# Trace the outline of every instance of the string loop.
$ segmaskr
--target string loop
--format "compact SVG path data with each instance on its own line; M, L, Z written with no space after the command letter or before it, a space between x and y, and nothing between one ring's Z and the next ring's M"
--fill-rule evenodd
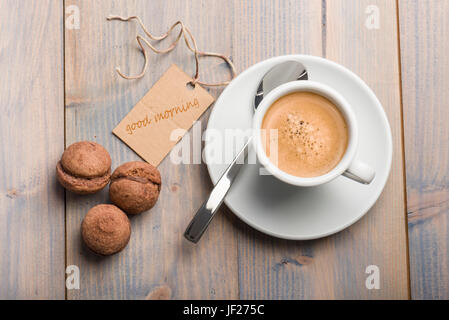
M235 68L231 60L227 57L218 53L199 51L197 46L196 41L191 32L181 21L177 21L163 34L159 36L155 36L149 32L141 20L139 16L130 16L125 18L120 16L112 15L107 16L107 21L115 20L124 21L137 20L137 21L145 34L148 38L154 41L161 41L167 38L176 27L181 26L178 34L174 41L165 49L157 49L146 39L139 35L137 35L136 39L143 53L145 61L143 68L140 74L134 76L130 76L122 73L118 67L116 69L117 73L123 78L128 80L139 79L145 75L148 65L148 55L143 43L145 43L151 50L157 54L163 54L168 53L174 49L183 37L184 41L188 49L194 53L195 61L195 75L190 83L194 86L198 84L206 86L223 86L229 84L230 81L226 81L218 83L207 83L199 80L199 58L206 56L221 58L229 66L231 74L231 80L235 77L236 73Z

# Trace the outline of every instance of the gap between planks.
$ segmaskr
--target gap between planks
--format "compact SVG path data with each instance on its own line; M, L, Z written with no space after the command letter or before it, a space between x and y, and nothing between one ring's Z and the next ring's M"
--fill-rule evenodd
M396 16L396 25L397 38L398 62L399 84L400 111L401 121L401 138L402 146L401 150L402 154L403 170L402 168L403 182L404 204L405 227L406 247L406 256L407 278L407 284L408 300L411 300L411 284L410 265L409 242L408 217L407 187L406 174L405 136L404 129L403 95L402 78L402 67L401 46L401 42L399 4L399 0L395 0Z
M64 113L63 111L64 119L64 151L66 148L66 101L66 72L65 49L66 40L65 33L65 16L66 0L63 0L62 9L62 29L63 27L62 34L63 39L62 44L63 66L63 103ZM65 270L67 270L68 262L68 255L67 222L67 192L64 188L64 246L65 250L64 255L64 279L66 279L66 275ZM68 300L68 290L65 282L64 284L65 300Z

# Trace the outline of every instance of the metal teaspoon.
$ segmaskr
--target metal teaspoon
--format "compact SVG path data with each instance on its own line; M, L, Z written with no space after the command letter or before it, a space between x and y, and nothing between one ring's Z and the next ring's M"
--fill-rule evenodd
M209 196L195 215L191 221L184 234L185 238L192 242L197 243L207 228L224 199L234 180L244 163L248 153L248 147L252 140L251 136L242 149L233 160L214 187ZM255 111L264 97L271 91L282 84L292 81L301 80L308 80L308 74L306 69L300 62L291 60L279 64L271 68L264 76L259 84L254 100L253 106Z

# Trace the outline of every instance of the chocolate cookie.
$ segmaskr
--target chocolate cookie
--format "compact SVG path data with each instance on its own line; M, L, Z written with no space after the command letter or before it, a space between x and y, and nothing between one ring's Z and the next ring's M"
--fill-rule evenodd
M100 204L89 210L82 223L81 227L82 237L87 247L96 253L102 255L111 255L120 251L125 248L129 241L131 233L131 228L129 220L125 213L114 205L104 204Z
M111 164L111 159L107 150L95 142L83 141L70 145L64 152L61 159L58 163L56 169L58 179L65 188L79 194L87 194L94 193L104 188L110 182Z
M161 177L157 168L145 162L136 161L126 163L116 168L111 177L111 181L110 185L109 194L111 201L126 212L130 214L137 214L150 209L154 206L157 201L161 187Z

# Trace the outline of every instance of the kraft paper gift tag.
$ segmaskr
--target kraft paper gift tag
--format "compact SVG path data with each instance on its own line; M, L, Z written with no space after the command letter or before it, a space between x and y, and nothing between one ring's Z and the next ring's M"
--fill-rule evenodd
M214 101L214 99L207 91L197 84L192 90L186 86L192 79L179 68L173 64L146 94L114 129L113 133L124 142L146 161L155 166L159 164L182 137L177 136L178 140L172 141L170 138L173 131L177 129L182 129L189 130L193 124Z

